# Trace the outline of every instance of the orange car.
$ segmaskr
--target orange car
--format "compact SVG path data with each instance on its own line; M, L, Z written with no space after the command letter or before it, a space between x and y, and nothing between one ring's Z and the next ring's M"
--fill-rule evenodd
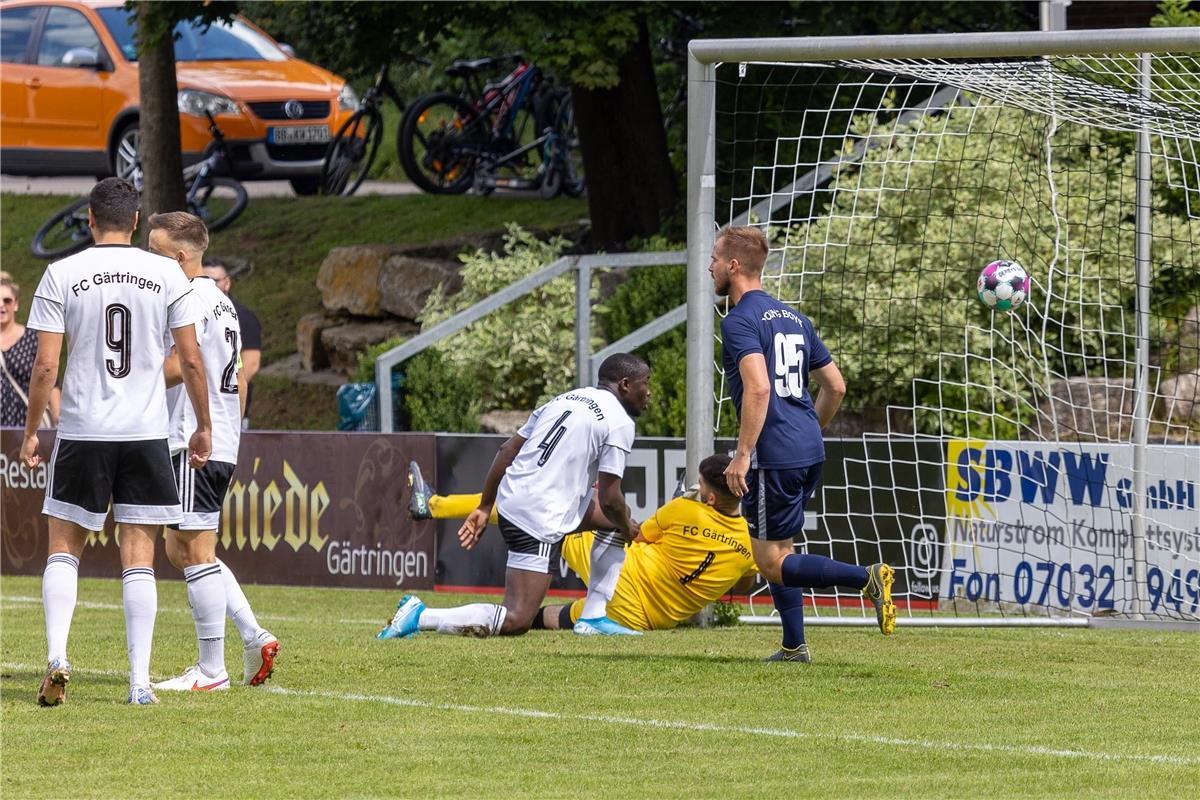
M138 82L133 14L124 9L122 0L8 0L0 5L0 172L23 175L126 175L136 154L139 127ZM205 111L211 112L225 134L238 178L288 178L298 193L309 194L317 190L325 146L359 101L343 79L297 58L248 21L239 18L230 23L179 23L175 45L182 148L185 164L199 160L211 141Z

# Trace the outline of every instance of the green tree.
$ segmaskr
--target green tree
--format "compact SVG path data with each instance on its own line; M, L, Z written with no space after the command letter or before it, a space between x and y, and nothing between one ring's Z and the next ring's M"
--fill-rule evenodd
M129 0L124 8L136 15L140 104L139 123L140 132L139 153L144 183L141 200L142 220L159 211L183 210L187 204L184 191L174 47L175 27L178 23L194 19L209 23L230 18L237 12L238 3L221 0L180 0L176 2Z

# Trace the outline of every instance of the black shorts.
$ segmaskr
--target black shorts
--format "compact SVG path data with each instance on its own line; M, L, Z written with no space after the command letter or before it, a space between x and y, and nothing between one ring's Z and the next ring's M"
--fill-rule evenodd
M806 506L815 492L822 473L823 463L819 462L810 466L788 469L751 469L746 476L748 491L742 498L743 513L747 521L750 535L755 538L774 541L790 540L803 531Z
M174 476L182 506L182 523L170 527L183 531L213 531L217 529L224 499L235 468L235 464L210 460L199 471L188 466L188 451L182 450L173 455Z
M116 523L155 525L176 524L182 517L179 497L173 475L167 439L131 441L88 441L57 438L50 462L50 472L42 513L72 522L92 531L101 531L111 501Z
M551 564L557 564L561 551L561 540L553 543L541 541L521 529L498 513L497 518L500 531L508 547L508 555L506 564L507 568L546 574L551 574Z

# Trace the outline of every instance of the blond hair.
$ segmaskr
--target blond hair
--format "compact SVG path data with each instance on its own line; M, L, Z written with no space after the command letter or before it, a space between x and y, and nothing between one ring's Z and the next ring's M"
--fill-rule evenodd
M0 285L9 287L13 294L15 299L20 300L20 288L13 278L11 274L6 271L0 271Z
M717 242L721 246L722 254L729 259L736 259L747 272L756 275L761 275L768 253L768 242L765 234L760 228L751 226L737 227L728 224L720 230L717 236Z
M208 230L204 222L198 217L189 213L180 211L158 213L151 216L149 220L151 230L164 230L173 243L190 247L194 252L203 253L209 245L209 237Z

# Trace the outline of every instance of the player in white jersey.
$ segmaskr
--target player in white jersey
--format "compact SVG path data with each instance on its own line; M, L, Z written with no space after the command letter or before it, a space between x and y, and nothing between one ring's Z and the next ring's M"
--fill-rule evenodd
M97 183L90 195L89 222L96 246L48 266L33 299L28 326L39 331L38 353L32 379L22 458L30 469L39 463L37 428L57 374L61 347L66 338L67 358L59 427L50 465L43 511L49 518L49 555L43 582L49 664L37 698L41 705L59 704L71 673L65 650L77 595L78 565L88 532L102 529L111 498L114 518L119 525L124 607L130 668L129 704L157 703L149 684L149 660L157 602L153 563L156 532L161 525L179 523L181 508L168 450L168 423L162 367L168 330L179 352L183 376L199 424L189 443L189 464L201 469L210 455L211 437L206 378L194 327L200 316L190 285L171 261L135 248L130 243L138 218L138 193L129 182L112 177Z
M244 684L259 685L269 677L279 650L277 638L260 627L232 571L216 557L217 531L222 504L237 461L246 381L239 362L240 328L237 312L229 299L203 271L202 260L209 241L207 228L200 218L185 212L167 212L150 217L149 249L174 260L190 282L204 315L198 325L198 339L207 374L213 432L212 456L202 470L190 470L186 464L186 440L197 423L182 386L179 359L172 351L164 366L170 419L169 443L183 510L182 522L166 529L165 542L168 558L184 575L199 646L199 661L178 677L154 685L154 689L203 691L229 688L224 656L224 618L227 610L243 638Z
M377 638L404 638L423 630L484 636L522 634L542 618L539 610L550 584L551 563L556 564L563 536L594 524L588 517L593 505L593 493L610 527L632 542L640 527L630 519L620 483L634 437L634 420L649 403L649 368L641 358L630 354L617 354L606 359L599 370L599 385L567 391L536 410L516 435L503 444L488 473L479 507L470 514L459 532L460 544L470 550L485 530L493 504L498 511L498 525L508 547L504 605L475 604L448 609L427 609L417 597L403 596L391 621ZM599 578L610 573L613 585L620 571L624 544L598 535L592 551L593 574ZM591 621L607 629L599 633L630 633L605 617Z

